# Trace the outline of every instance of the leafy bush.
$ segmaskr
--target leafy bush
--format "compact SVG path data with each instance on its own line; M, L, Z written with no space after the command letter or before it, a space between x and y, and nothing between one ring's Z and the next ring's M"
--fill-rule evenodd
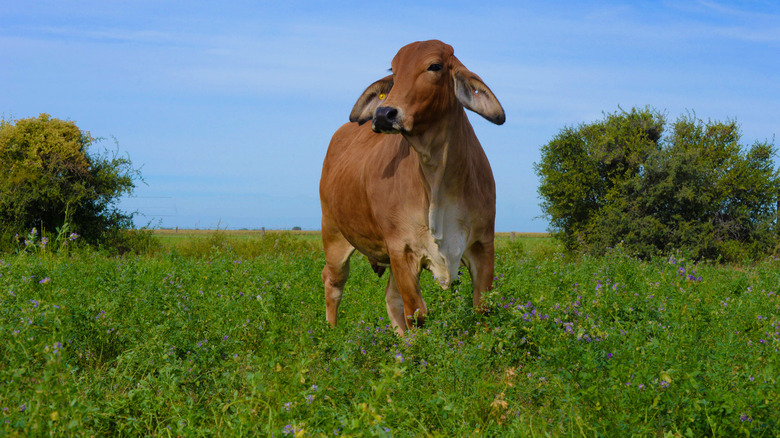
M131 193L141 173L132 167L130 159L107 151L92 153L88 149L99 140L78 128L74 122L52 118L45 113L37 117L12 121L0 120L0 235L5 235L5 247L9 244L8 235L25 234L32 228L50 232L58 228L78 233L88 243L102 243L117 239L118 231L132 228L132 215L119 211L116 204L120 196Z
M780 175L774 168L773 159L777 151L773 143L759 141L748 148L740 144L741 133L736 122L704 122L691 115L681 117L672 125L670 134L664 137L665 119L660 113L647 109L609 114L603 121L564 130L542 148L542 161L536 164L536 171L541 179L542 208L550 219L551 227L570 250L581 248L587 252L600 253L619 244L643 257L680 250L695 258L734 260L753 258L771 251L778 243L776 202L780 191Z

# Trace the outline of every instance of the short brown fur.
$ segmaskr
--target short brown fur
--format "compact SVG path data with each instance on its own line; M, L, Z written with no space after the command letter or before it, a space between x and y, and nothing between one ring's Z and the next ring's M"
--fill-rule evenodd
M504 123L504 112L494 95L478 76L467 70L454 55L451 47L439 41L411 43L401 49L392 61L393 74L369 86L359 99L350 116L351 123L344 124L333 136L324 161L320 185L322 216L322 236L327 262L322 274L325 291L327 321L335 327L344 285L349 275L349 258L355 249L364 254L380 276L386 266L391 268L386 293L387 313L399 334L415 324L422 325L428 310L420 292L419 277L422 269L430 269L446 288L456 275L458 267L463 264L469 269L473 284L473 303L480 310L482 293L492 288L494 269L495 182L488 161L463 108L471 109L496 124ZM379 123L375 114L381 109L386 113L391 110L391 120Z

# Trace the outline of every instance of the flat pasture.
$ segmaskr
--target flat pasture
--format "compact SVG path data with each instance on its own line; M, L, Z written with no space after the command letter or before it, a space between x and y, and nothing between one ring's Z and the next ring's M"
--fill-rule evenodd
M378 278L362 256L354 255L336 329L326 326L320 274L324 261L318 232L192 231L155 231L160 244L148 253L117 257L82 248L59 254L36 251L0 255L0 436L378 436L382 437L431 436L638 436L643 437L780 436L780 382L780 260L772 258L737 266L690 262L681 255L642 261L616 247L601 258L566 255L553 239L543 235L502 234L497 237L495 289L485 297L491 311L482 316L471 309L471 287L467 272L447 290L441 290L429 274L422 275L423 294L431 313L424 327L396 337L386 317L384 297L385 278Z
M232 238L238 238L247 239L263 237L266 234L287 234L300 237L306 239L317 239L321 238L321 233L317 230L267 230L245 229L235 230L221 229L217 230L205 229L154 229L153 234L157 237L169 241L198 237L207 237L217 233ZM550 237L550 233L534 232L496 232L496 240L499 242L506 240L511 240L517 238L527 241L536 241L540 239L545 239Z

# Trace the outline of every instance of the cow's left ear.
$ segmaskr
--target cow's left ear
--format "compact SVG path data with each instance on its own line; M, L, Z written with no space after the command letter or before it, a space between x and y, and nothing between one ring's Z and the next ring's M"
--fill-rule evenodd
M501 105L492 92L478 76L460 65L459 68L454 69L453 74L455 93L457 98L463 106L475 112L491 122L501 126L505 121L505 114Z
M368 87L359 98L351 112L349 120L352 122L357 122L361 125L366 122L373 119L375 110L385 100L393 85L393 75L389 75L384 78L377 81Z

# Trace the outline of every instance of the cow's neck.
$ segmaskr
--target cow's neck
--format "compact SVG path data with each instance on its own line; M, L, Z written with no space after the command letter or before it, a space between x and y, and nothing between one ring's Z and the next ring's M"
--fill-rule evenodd
M449 209L456 206L450 204L452 200L448 198L448 194L457 193L465 178L468 170L464 135L464 122L468 124L465 113L461 108L461 115L444 119L449 126L437 126L432 129L427 129L425 134L415 137L407 136L407 139L414 150L418 153L421 173L425 182L425 187L429 200L428 213L429 227L435 241L439 244L443 241Z

